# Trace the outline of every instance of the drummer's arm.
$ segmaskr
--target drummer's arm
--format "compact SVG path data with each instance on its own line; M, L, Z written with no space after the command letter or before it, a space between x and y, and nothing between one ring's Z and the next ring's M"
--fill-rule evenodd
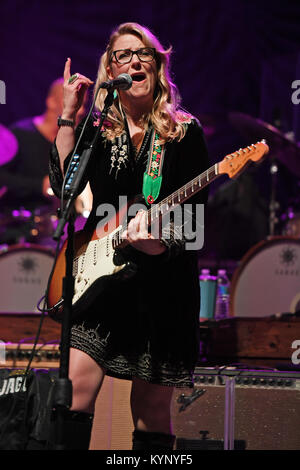
M5 165L0 168L0 187L6 187L11 192L15 194L19 197L25 197L29 194L35 193L36 194L41 194L42 188L42 184L40 180L35 177L25 176L19 169L19 153L14 158L14 159Z

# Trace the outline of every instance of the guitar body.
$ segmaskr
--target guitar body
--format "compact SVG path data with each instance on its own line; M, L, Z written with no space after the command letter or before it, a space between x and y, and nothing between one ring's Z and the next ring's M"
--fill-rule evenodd
M128 262L124 262L123 258L120 253L114 246L115 234L120 232L120 226L118 226L118 222L123 219L127 206L117 214L117 216L101 227L96 229L93 233L89 233L84 230L74 233L74 258L73 265L74 287L74 294L72 304L72 318L75 318L82 314L95 299L106 287L108 282L112 282L115 279L124 279L130 277L134 274L134 265ZM58 257L49 288L47 303L50 317L59 322L62 320L63 312L63 280L66 274L66 259L67 239L63 245ZM122 246L126 244L124 241Z

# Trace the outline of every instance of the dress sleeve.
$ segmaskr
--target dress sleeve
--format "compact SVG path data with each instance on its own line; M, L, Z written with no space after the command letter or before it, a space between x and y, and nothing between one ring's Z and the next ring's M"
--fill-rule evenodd
M56 139L52 146L50 151L49 168L49 177L51 186L55 195L60 198L61 196L61 191L63 183L63 177L60 166L60 162L59 155L56 144ZM91 116L84 131L83 137L78 147L77 152L80 156L83 151L89 144L92 140L97 129L93 124L94 118ZM88 169L87 169L81 183L78 193L79 194L83 191L88 181L89 177L89 173ZM79 138L84 125L85 117L80 123L76 129L75 134L75 142L77 142ZM73 152L74 148L66 158L64 162L64 172L66 172L71 159Z

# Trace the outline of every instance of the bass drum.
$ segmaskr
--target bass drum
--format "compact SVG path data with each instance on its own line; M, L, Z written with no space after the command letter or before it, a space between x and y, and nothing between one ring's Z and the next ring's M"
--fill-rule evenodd
M293 237L273 237L265 241L260 242L251 249L243 258L239 267L234 273L231 286L230 309L231 315L237 317L263 317L285 313L293 313L300 309L300 240Z
M54 252L50 249L38 245L28 244L22 245L15 245L0 251L0 312L5 313L31 313L38 312L37 305L39 301L44 295L54 260Z

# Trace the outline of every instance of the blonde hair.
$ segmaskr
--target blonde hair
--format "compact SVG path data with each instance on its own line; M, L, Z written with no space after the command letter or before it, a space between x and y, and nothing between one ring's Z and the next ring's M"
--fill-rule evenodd
M94 95L98 87L101 82L108 80L107 70L112 58L113 46L117 38L125 34L131 34L138 37L147 47L154 47L156 51L157 73L157 82L154 94L154 102L151 114L143 117L144 126L150 121L160 136L160 142L170 141L175 139L180 140L184 137L186 130L185 123L193 117L190 114L180 108L180 98L177 87L172 81L170 75L170 56L172 51L171 47L165 50L159 41L152 33L149 29L136 23L123 23L112 32L105 52L101 57L96 81L94 91ZM106 127L106 132L107 138L111 139L120 134L124 131L124 121L123 114L119 97L117 97L109 111L107 118L111 125ZM100 89L95 104L96 110L102 110L106 94L106 90Z

